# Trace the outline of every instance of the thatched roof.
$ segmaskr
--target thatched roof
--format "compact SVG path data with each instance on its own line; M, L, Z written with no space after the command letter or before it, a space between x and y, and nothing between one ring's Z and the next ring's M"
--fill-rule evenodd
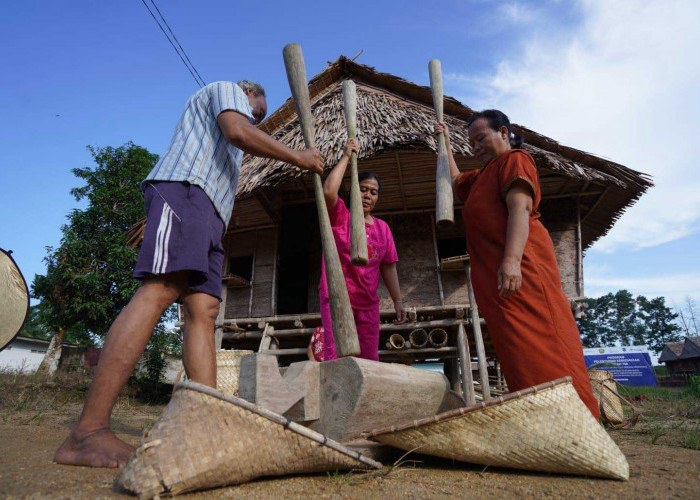
M685 341L679 342L670 342L666 343L664 347L658 360L659 363L661 363L672 360L676 360L681 355Z
M683 341L666 343L658 361L659 363L679 360L696 358L700 357L700 336L687 336Z
M339 158L346 135L343 116L341 82L351 77L357 85L357 113L360 169L379 170L385 182L381 210L396 211L434 206L434 173L436 142L433 134L434 114L430 89L341 57L308 82L318 144L329 170ZM533 155L539 168L543 195L543 216L548 210L556 220L558 211L570 216L575 203L580 205L584 249L606 233L628 206L632 205L652 184L648 176L613 162L561 144L522 126L515 125L516 132L524 137L527 150ZM308 174L276 160L245 156L239 182L237 206L231 221L235 228L275 222L275 206L310 193ZM444 97L445 120L451 128L451 141L456 158L461 170L479 168L472 156L464 125L474 111L452 97ZM293 101L289 99L260 125L261 129L293 148L304 148ZM284 197L289 189L305 194Z

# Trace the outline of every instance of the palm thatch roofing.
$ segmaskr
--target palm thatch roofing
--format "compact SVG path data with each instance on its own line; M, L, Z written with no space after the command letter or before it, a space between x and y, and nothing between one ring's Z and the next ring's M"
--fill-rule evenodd
M437 145L433 133L434 117L431 89L341 57L309 81L309 89L315 123L316 142L326 161L326 168L330 170L340 157L346 136L343 112L341 85L346 78L355 81L357 89L357 125L359 148L359 170L371 170L381 174L384 185L379 209L381 213L403 213L434 207L435 199L434 170ZM533 155L538 166L543 196L542 211L545 220L569 222L579 206L582 225L582 242L585 249L608 231L627 208L633 204L652 184L649 176L603 158L561 144L518 124L513 127L525 140L525 149ZM279 222L279 206L311 200L313 191L308 174L280 161L246 155L243 162L230 230ZM451 128L451 142L460 170L479 168L468 142L466 124L474 111L452 97L444 97L445 120ZM258 127L292 148L302 149L304 145L293 102L290 98Z
M435 170L437 145L433 133L434 117L431 89L341 57L309 81L309 90L315 124L316 143L326 161L326 169L330 170L340 157L346 136L342 102L341 83L347 79L355 80L357 91L357 127L359 145L359 171L370 170L382 176L383 188L377 214L382 215L428 211L435 207ZM525 148L534 158L538 167L542 194L540 210L549 229L574 224L579 212L581 223L581 241L584 249L606 234L627 208L635 203L643 193L653 185L649 176L608 160L562 144L515 123L515 131L525 139ZM280 161L245 155L239 179L236 203L228 230L235 231L278 224L281 219L280 210L283 205L313 202L313 190L309 174ZM481 167L472 155L465 125L475 111L447 95L444 99L445 120L451 130L451 143L458 166L464 171ZM305 146L291 97L258 127L292 148L300 149ZM143 220L129 232L129 244L134 246L140 243L144 226Z
M658 360L659 363L678 359L682 352L685 341L680 342L670 342L666 343Z
M687 336L683 341L666 343L658 361L660 363L664 362L696 358L700 357L700 336Z

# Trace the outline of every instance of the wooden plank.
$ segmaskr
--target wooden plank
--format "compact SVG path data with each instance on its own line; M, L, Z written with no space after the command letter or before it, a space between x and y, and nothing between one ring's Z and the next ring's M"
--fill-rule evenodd
M469 261L469 254L465 254L459 256L444 258L440 260L440 271L463 271L464 269L465 262Z

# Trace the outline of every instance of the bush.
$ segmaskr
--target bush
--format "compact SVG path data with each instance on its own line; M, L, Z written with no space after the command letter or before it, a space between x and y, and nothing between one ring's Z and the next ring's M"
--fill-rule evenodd
M690 389L693 394L698 397L700 397L700 376L696 375L695 376L691 376L689 379Z

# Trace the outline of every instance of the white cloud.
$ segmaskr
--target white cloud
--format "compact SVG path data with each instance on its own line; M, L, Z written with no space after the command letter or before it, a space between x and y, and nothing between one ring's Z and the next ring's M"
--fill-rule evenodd
M517 54L500 62L493 74L477 75L446 74L447 90L475 108L498 107L505 110L514 120L569 145L604 156L634 169L653 175L656 185L618 222L609 235L596 244L595 250L613 251L621 247L634 248L653 246L689 235L700 229L700 154L695 146L700 136L700 58L696 53L700 43L700 2L693 0L667 0L663 2L632 0L581 0L578 4L584 21L567 33L541 26L531 38L522 44Z
M501 4L496 12L507 21L513 24L526 24L535 20L536 16L535 12L529 7L517 2L508 2L510 3Z
M686 296L700 298L700 272L696 271L685 273L676 273L649 275L620 276L615 274L615 269L607 265L590 265L586 267L585 280L585 287L586 295L590 297L596 297L625 288L634 295L643 295L649 297L665 296L668 305L682 304Z

